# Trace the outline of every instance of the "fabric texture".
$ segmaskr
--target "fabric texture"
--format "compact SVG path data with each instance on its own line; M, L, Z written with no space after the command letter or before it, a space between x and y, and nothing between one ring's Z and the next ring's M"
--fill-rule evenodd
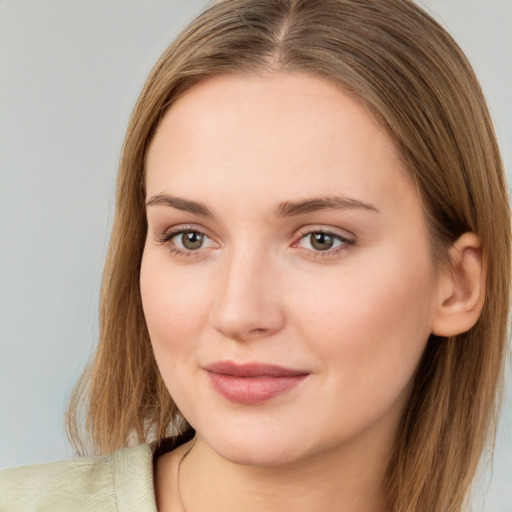
M145 444L119 450L108 456L83 457L74 459L4 470L0 471L0 512L157 512L153 480L153 447Z

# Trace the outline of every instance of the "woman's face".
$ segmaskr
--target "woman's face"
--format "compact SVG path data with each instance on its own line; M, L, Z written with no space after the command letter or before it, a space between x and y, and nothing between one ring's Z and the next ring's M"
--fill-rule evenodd
M167 111L154 137L147 159L147 201L148 233L142 262L141 288L144 311L158 366L170 393L186 419L217 453L232 461L260 465L279 464L326 452L364 446L364 452L389 449L417 366L430 333L437 302L437 288L422 205L392 142L360 103L326 80L303 74L274 73L264 77L219 76L194 86Z

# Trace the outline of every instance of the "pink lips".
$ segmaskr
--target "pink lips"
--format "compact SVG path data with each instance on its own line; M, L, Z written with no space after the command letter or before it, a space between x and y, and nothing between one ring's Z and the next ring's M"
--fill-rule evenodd
M295 387L310 374L304 371L266 364L254 363L240 365L232 362L216 362L204 368L208 374L216 391L229 400L237 403L249 405L257 404L266 401Z

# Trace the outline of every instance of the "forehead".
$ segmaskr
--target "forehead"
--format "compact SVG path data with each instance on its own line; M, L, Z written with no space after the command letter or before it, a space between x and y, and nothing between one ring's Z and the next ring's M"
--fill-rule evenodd
M328 195L365 196L364 200L376 200L375 194L385 195L412 187L396 148L387 134L368 112L364 105L327 80L302 73L275 72L266 76L249 77L233 76L220 76L208 79L191 88L166 112L151 143L147 160L147 195L169 192L195 196L203 201L214 196L231 200L236 196L260 195L260 200L279 201L285 193L296 199L311 195Z

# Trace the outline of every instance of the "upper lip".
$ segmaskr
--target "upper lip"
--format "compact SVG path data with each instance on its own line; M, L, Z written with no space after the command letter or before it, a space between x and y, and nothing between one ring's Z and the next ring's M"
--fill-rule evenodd
M207 372L242 378L259 377L286 377L307 375L309 372L303 370L283 367L277 365L257 362L240 364L229 361L219 361L206 366L204 368Z

